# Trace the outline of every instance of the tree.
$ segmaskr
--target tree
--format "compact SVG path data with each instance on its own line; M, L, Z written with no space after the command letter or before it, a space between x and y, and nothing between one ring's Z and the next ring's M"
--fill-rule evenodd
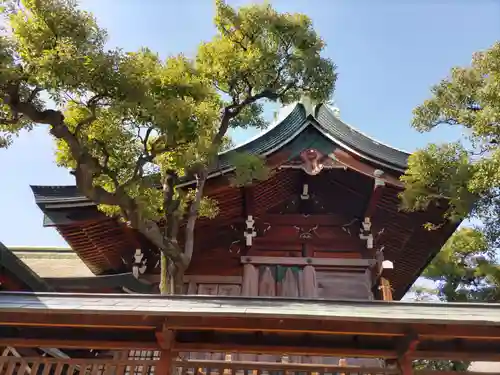
M36 126L46 126L57 141L57 164L72 169L78 189L108 214L118 217L147 237L160 250L162 274L160 288L162 293L181 292L183 272L189 264L193 250L193 231L198 215L214 216L217 212L216 202L203 198L204 187L219 150L225 145L229 128L267 125L262 118L262 100L279 101L286 104L306 95L317 101L327 100L333 92L336 77L334 64L320 55L324 44L313 29L310 19L302 14L280 14L269 5L255 5L234 9L220 0L216 1L216 35L211 41L202 43L193 59L180 55L163 60L155 53L146 48L133 52L105 49L106 32L99 27L91 14L81 10L73 0L23 0L10 2L1 9L7 25L0 39L0 133L3 147L7 147L21 130L29 130ZM247 156L247 160L255 174L239 173L248 180L264 176L255 157ZM179 183L192 181L187 189L181 189ZM182 245L179 240L180 229L186 231ZM240 155L237 166L246 167Z
M489 244L485 236L480 230L471 228L462 228L453 234L423 273L422 276L435 283L436 289L421 287L413 287L416 301L433 301L437 299L447 302L497 302L500 296L500 269L495 258L495 252L490 250ZM467 361L420 360L414 362L414 368L419 369L449 371L466 371L471 363Z
M497 247L500 231L500 221L498 215L500 204L500 149L498 145L500 130L500 43L496 43L490 49L474 54L470 67L452 69L450 76L431 88L432 97L414 110L413 127L421 132L427 132L440 125L446 124L453 127L462 127L466 133L464 139L458 142L439 145L432 144L410 156L408 170L402 178L405 188L402 198L404 208L410 210L426 209L430 204L443 204L443 200L447 200L449 204L445 217L452 220L458 220L468 217L478 219L484 224L482 229L493 247Z
M471 228L461 228L452 235L435 258L423 273L422 276L435 282L437 286L437 296L442 300L448 302L497 302L500 298L500 267L497 263L496 254L492 251L486 238L480 230Z
M500 270L494 249L499 246L500 222L498 215L500 204L500 149L498 145L500 118L500 42L489 49L475 54L470 67L452 69L450 76L431 88L432 97L414 110L413 127L421 132L427 132L440 125L464 128L466 136L461 141L441 145L431 144L409 156L409 169L401 178L406 188L401 195L403 208L410 211L426 209L431 205L446 205L445 219L457 221L466 218L479 220L482 224L475 228L462 228L453 234L423 274L426 278L435 281L437 289L435 294L440 300L452 302L460 301L487 302L499 301L500 293ZM447 361L420 361L415 365L419 368L447 370L466 370L468 363ZM428 224L429 231L441 224Z

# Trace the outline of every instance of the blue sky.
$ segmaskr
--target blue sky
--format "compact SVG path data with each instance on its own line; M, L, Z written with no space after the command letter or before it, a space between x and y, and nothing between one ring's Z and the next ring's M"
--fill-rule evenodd
M410 128L411 110L428 96L430 86L446 76L451 66L468 64L474 51L484 49L500 38L500 1L473 0L365 0L276 0L271 2L279 11L302 12L311 17L317 30L328 45L325 54L333 59L338 66L339 77L335 98L343 120L379 140L396 147L411 151L430 142L441 142L456 139L458 132L444 128L422 136ZM109 46L119 46L126 50L135 50L144 45L157 51L164 57L181 52L191 56L201 41L210 39L215 31L212 23L213 3L209 0L142 0L82 0L81 6L95 14L100 24L109 30ZM65 242L54 229L42 228L42 214L34 203L29 185L58 185L73 184L73 180L66 170L58 168L53 164L53 144L45 129L41 128L20 137L10 149L0 151L0 171L3 182L0 187L3 203L0 218L0 240L7 245L52 246L64 246ZM255 134L251 131L235 134L235 142L240 142ZM228 2L233 5L249 3L241 0Z

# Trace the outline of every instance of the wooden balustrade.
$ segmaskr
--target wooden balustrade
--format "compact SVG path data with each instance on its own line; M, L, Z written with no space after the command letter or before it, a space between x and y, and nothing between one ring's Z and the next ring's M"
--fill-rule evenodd
M130 360L77 358L63 359L43 357L30 358L12 357L5 356L0 358L0 375L7 375L146 375L168 375L157 373L155 365L159 364L160 360ZM208 360L178 360L173 362L176 369L173 375L249 375L284 374L288 375L323 374L341 374L400 375L399 370L395 369L368 367L331 365L321 364L305 364L262 362L239 362Z
M42 357L26 358L5 356L0 358L0 374L3 375L119 375L144 375L155 374L151 371L157 362L154 360L126 360L104 359L74 358L66 359Z
M159 370L158 366L162 360L134 360L77 358L65 359L42 357L26 358L7 356L0 356L0 375L168 375L169 370ZM177 360L172 362L175 369L172 375L270 375L274 374L287 375L400 375L401 371L397 368L366 367L360 366L349 366L340 361L340 365L262 362L252 362L213 360ZM472 372L434 371L414 371L414 375L486 375L483 373Z

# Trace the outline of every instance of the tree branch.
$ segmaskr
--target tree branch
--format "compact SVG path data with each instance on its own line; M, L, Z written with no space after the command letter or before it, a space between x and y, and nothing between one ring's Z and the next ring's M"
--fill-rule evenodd
M187 221L185 229L185 241L183 257L183 264L186 269L189 264L193 255L194 245L194 230L201 202L203 195L204 188L208 175L208 171L204 170L201 174L197 176L197 185L195 195L190 205L187 217Z
M34 123L50 125L51 127L50 132L53 136L66 142L73 157L77 163L77 167L73 173L75 177L77 186L82 193L98 204L112 205L124 207L129 211L133 211L135 206L132 198L122 192L109 192L98 186L94 186L93 181L94 177L102 174L102 167L97 158L93 157L80 143L76 135L72 133L67 125L64 121L64 115L59 111L49 109L45 110L38 110L33 103L20 101L19 96L19 85L15 84L9 87L7 96L4 100L14 115L18 113L25 116Z

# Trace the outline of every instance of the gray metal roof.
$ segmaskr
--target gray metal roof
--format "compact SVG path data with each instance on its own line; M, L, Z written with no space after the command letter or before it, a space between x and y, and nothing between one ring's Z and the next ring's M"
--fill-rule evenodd
M237 152L241 152L262 155L267 155L276 151L294 139L310 125L316 127L327 138L329 142L336 143L341 147L346 147L371 161L401 172L406 169L409 154L378 142L348 125L337 118L327 106L323 104L317 105L313 114L308 114L302 103L297 103L291 112L277 125L251 141L219 155L218 162L212 173L217 174L231 169L231 155ZM73 186L36 186L31 186L36 203L40 205L67 203L82 203L90 201Z
M11 274L15 275L21 282L28 286L31 290L38 291L49 291L53 290L46 282L29 267L11 251L5 246L0 242L0 268L3 267L8 270Z
M210 316L268 318L272 317L295 318L305 318L325 320L368 321L439 324L450 323L462 325L479 325L498 326L500 322L500 304L452 303L422 303L371 301L349 301L314 299L236 297L204 296L119 295L115 294L104 295L84 294L31 293L0 293L0 313L16 313L25 311L45 313L55 312L73 314L98 312L107 315L121 315L126 314L139 315L143 314L168 316L173 315Z

